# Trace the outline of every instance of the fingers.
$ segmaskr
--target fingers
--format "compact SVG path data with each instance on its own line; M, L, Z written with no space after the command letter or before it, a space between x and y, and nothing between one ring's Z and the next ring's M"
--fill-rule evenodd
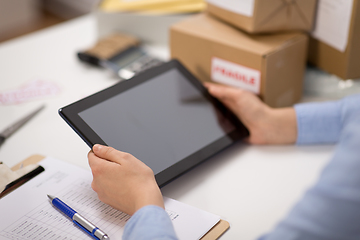
M89 165L91 169L95 168L97 166L101 166L101 163L104 162L104 159L102 159L96 156L93 152L94 151L90 151L88 154L88 159Z
M114 167L114 164L120 165L114 162L108 161L95 155L91 150L88 154L88 159L89 165L92 171L96 173L101 173L99 172L105 171Z
M241 99L244 94L244 90L232 87L217 84L209 83L205 83L205 88L206 86L210 94L219 100L231 110L235 113L239 110L238 108L242 106L238 106L239 100L240 99Z
M121 165L115 162L108 161L95 155L91 150L88 154L88 158L89 166L90 166L93 177L92 188L95 192L99 193L101 190L102 183L105 177L115 172L118 173L118 172L121 167Z
M221 100L233 100L237 98L238 96L244 92L245 91L241 89L223 85L210 83L204 83L204 85L208 90L210 94L217 98Z

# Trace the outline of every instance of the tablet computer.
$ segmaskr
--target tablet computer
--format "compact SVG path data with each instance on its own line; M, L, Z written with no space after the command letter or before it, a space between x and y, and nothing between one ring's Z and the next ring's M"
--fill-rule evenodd
M129 80L118 83L106 89L59 109L60 115L90 147L97 143L110 146L121 151L128 152L148 165L154 172L157 183L161 187L202 162L211 156L240 139L248 136L248 131L238 119L216 99L211 96L203 85L176 59L143 72Z

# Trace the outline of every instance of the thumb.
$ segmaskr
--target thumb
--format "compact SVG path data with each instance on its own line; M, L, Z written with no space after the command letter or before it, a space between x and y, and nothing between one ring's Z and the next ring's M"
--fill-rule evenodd
M98 144L95 144L92 149L95 155L100 158L114 162L119 162L117 161L118 157L118 151L115 149L111 147Z

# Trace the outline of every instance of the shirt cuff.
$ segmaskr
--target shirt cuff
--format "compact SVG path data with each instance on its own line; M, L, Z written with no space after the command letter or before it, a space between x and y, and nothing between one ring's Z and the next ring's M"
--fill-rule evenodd
M170 219L166 211L160 207L152 205L148 205L138 210L129 220L126 224L124 229L123 240L129 240L156 239L160 240L164 239L169 240L175 240L177 239L174 228Z

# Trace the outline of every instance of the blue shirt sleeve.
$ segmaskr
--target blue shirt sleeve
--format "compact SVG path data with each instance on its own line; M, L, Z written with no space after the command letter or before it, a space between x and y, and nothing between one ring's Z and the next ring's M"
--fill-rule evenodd
M339 141L340 134L344 125L352 115L360 110L360 95L354 95L338 101L319 103L312 103L298 104L294 106L296 112L298 133L297 144L331 143L335 143Z
M163 240L178 240L176 235L171 221L168 215L165 210L157 206L150 205L140 208L129 220L125 226L124 233L122 239L125 240L146 240L150 239Z
M323 170L317 183L311 188L306 193L290 212L286 218L269 234L260 238L263 240L276 240L280 239L295 240L305 239L310 240L332 240L338 239L345 240L360 239L360 176L359 172L360 168L360 100L359 96L353 96L337 102L323 104L307 105L312 109L309 115L301 119L305 121L311 120L328 126L320 126L320 129L311 129L315 132L325 134L331 139L329 141L312 133L303 134L303 143L316 142L329 142L338 141L335 153L328 165ZM326 113L329 119L320 120L315 117L319 112ZM306 131L310 131L311 127L305 126ZM328 134L323 131L334 131ZM314 107L318 106L318 112ZM335 122L341 126L336 126ZM306 111L305 108L300 111ZM330 126L334 128L327 128Z

